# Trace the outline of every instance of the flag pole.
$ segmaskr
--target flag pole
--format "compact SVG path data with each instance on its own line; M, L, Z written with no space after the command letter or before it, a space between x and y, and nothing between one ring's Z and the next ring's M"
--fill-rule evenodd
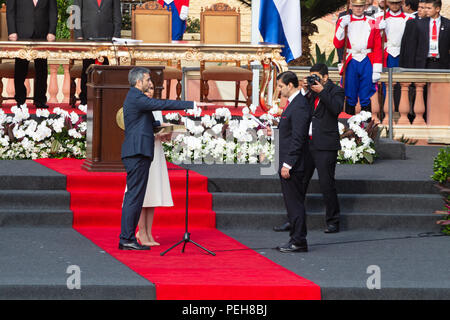
M251 42L252 45L258 45L260 37L259 28L260 1L261 0L253 0L251 4L252 5L251 9L252 15ZM259 69L253 69L252 92L252 104L257 107L259 106L259 80L260 74ZM260 65L259 61L254 61L250 64L256 66Z

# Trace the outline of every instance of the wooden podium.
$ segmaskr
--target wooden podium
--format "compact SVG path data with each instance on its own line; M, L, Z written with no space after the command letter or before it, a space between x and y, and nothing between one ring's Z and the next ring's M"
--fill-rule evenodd
M121 158L121 149L124 136L124 132L118 125L116 121L116 115L118 111L122 107L126 96L130 87L128 81L128 72L135 66L114 66L92 65L88 70L87 95L88 99L87 116L86 153L86 159L81 167L87 171L106 172L118 172L125 171ZM155 89L154 93L154 97L160 99L163 87L163 74L164 66L148 66Z

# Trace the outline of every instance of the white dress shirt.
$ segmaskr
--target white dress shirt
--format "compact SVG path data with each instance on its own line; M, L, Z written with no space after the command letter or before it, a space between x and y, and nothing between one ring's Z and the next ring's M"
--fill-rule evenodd
M430 33L429 31L430 46L428 54L428 57L433 57L433 53L437 54L438 55L434 56L435 58L439 58L439 37L441 22L441 18L440 16L436 19L434 19L430 18L430 23L429 27ZM432 40L432 33L434 21L436 21L437 36L437 40L435 41Z

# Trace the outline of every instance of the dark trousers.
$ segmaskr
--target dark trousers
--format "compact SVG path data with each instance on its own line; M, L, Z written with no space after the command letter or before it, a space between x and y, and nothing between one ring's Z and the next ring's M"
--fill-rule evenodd
M137 156L135 157L130 157L122 159L127 173L126 184L127 182L127 191L124 196L122 211L120 240L121 242L136 241L135 234L136 229L140 216L145 195L149 173L149 171L152 159L148 157Z
M86 105L87 103L87 75L86 71L90 65L95 64L95 59L83 59L82 68L81 78L80 89L80 94L79 96L81 105ZM105 56L104 60L103 65L109 65L109 61Z
M281 188L288 216L289 221L291 225L290 234L290 242L297 243L299 244L305 242L307 234L306 219L306 213L304 203L306 188L305 190L303 181L304 177L304 172L302 171L290 170L290 179L283 179L280 174Z
M35 68L34 89L34 104L37 105L45 104L47 101L46 93L47 91L47 82L48 68L47 59L34 59ZM24 83L28 72L29 61L25 59L15 58L15 71L14 75L15 95L14 97L18 105L24 104L26 100L26 88Z
M321 150L317 150L310 144L305 161L305 173L304 180L305 190L307 190L310 181L313 175L315 169L317 169L320 188L324 199L326 210L326 225L339 225L340 210L335 183L335 171L337 160L337 151Z

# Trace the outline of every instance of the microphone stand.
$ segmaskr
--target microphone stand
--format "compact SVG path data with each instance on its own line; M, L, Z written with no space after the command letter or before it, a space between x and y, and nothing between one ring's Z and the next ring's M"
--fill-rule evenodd
M187 243L191 243L195 245L201 249L214 256L216 255L216 254L209 250L203 247L197 243L190 239L190 234L188 231L188 195L189 173L189 169L186 169L186 207L185 228L185 232L182 240L181 240L171 247L160 254L162 256L179 245L183 244L182 252L183 254ZM181 170L183 169L178 169Z
M113 46L115 55L116 62L119 67L120 65L120 60L117 54L117 49L115 43L113 39L111 39L111 42Z

